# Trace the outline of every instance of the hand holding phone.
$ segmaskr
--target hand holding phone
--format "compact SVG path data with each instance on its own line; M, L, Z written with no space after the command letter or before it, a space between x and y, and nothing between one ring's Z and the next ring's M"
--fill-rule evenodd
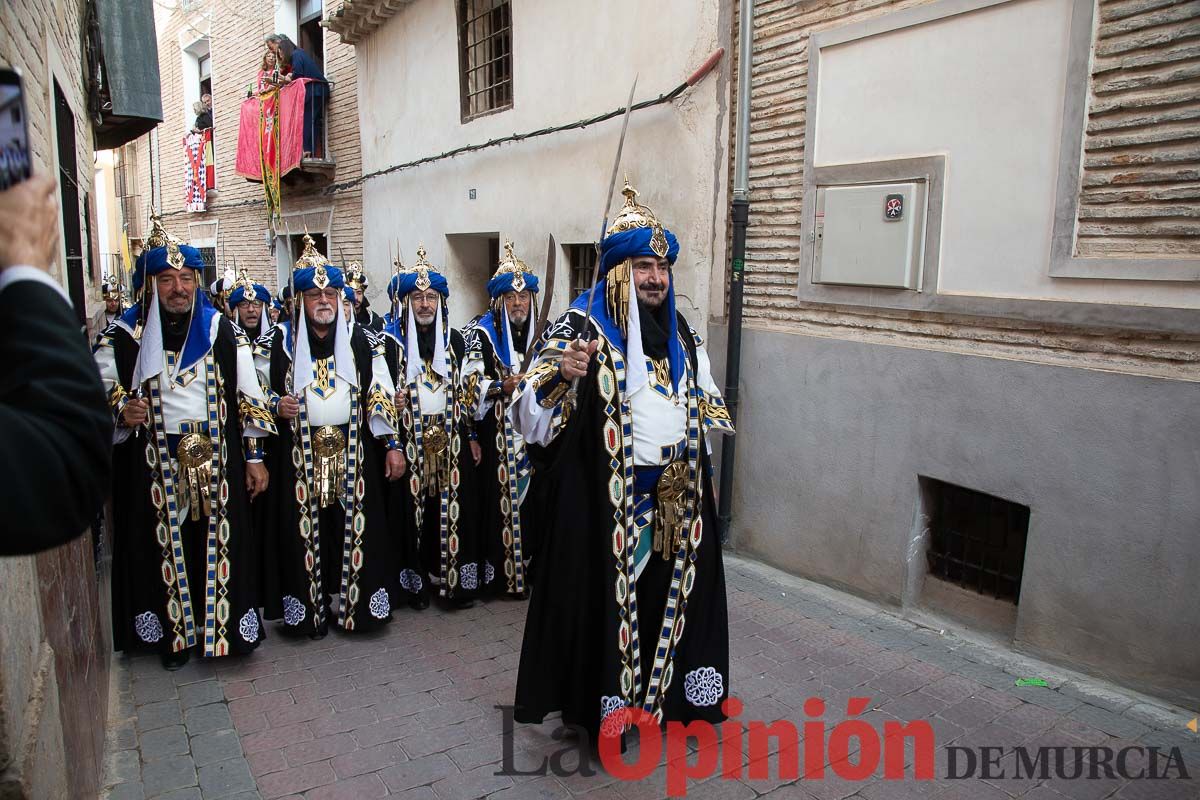
M0 70L0 192L26 180L31 175L31 167L26 112L21 77L15 70L5 68Z
M0 270L14 266L30 266L46 270L59 256L59 224L55 181L45 177L32 177L26 114L21 77L15 70L0 68Z

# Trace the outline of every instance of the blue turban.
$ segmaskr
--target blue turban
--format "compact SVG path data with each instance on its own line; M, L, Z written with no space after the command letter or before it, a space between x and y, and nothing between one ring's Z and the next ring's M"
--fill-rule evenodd
M516 272L507 272L493 276L486 285L490 296L494 299L515 290L513 284L516 278ZM523 272L524 280L524 289L537 294L539 288L539 280L533 273Z
M271 308L272 308L278 311L282 311L283 305L281 301L277 298L272 297L270 303L271 301Z
M402 299L416 290L420 272L414 270L403 272L395 276L389 284L388 293L393 300ZM448 299L449 291L447 279L440 272L430 269L426 272L430 284L429 288L433 289Z
M272 300L269 290L265 286L255 283L253 286L253 297L247 297L247 287L243 284L239 284L230 295L229 302L230 307L235 307L245 300L256 300L260 302L267 303Z
M347 285L343 287L345 297L351 304L355 303L356 299L355 291L353 287Z
M133 279L133 285L135 292L141 289L147 276L154 276L174 267L168 261L168 246L162 246L145 251L137 258ZM178 250L183 258L183 266L202 272L205 268L204 262L198 250L188 245L178 245Z
M295 271L293 275L294 290L299 293L316 288L315 278L318 269L324 269L328 277L327 288L343 289L345 285L343 273L341 269L331 266L323 267L306 267Z
M650 243L655 229L648 227L637 227L628 230L610 234L601 242L601 257L600 272L601 276L606 275L610 269L627 259L643 256L659 257L651 248ZM675 264L679 251L679 243L674 234L664 228L662 229L668 245L666 257L670 264Z
M280 292L280 298L284 301L290 300L292 296L292 288L290 284L283 286Z

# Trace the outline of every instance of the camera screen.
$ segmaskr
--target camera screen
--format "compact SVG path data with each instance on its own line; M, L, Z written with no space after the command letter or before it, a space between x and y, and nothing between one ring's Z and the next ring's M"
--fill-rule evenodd
M26 121L24 115L20 84L0 83L0 190L5 190L27 178L30 173L30 164L27 135Z

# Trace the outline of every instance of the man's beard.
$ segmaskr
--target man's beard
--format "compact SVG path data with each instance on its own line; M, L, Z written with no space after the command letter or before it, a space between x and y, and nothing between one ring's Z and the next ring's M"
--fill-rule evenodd
M164 310L168 313L173 314L183 314L188 312L191 308L193 304L193 298L188 294L175 292L168 295L163 301Z
M336 316L335 310L331 308L327 309L315 309L309 316L309 320L312 324L324 327L332 324Z
M416 320L419 327L431 327L436 319L436 312L432 312L424 317L420 314L416 314Z
M649 282L645 282L637 286L637 298L639 302L652 309L658 308L665 301L667 286ZM652 297L650 293L654 293Z

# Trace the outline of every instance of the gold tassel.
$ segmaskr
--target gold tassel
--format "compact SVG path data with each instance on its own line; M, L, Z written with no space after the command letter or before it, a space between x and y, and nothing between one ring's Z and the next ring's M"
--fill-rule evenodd
M682 541L682 531L685 514L688 466L683 462L677 461L667 465L659 479L656 487L657 503L653 544L653 549L661 553L664 560L669 560L675 555Z
M449 441L444 429L440 424L426 429L423 436L424 462L424 487L430 496L438 495L449 483L449 460L447 456Z
M623 337L628 337L628 313L631 272L631 259L626 259L620 264L612 268L606 276L606 304L609 317L618 327Z

